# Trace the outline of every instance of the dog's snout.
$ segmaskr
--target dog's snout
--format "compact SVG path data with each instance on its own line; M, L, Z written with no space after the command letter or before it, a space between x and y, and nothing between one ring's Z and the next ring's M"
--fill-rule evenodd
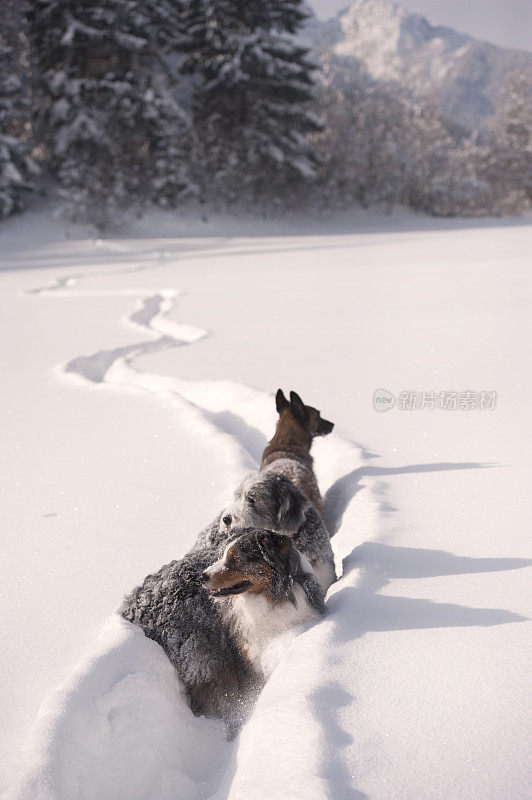
M317 435L326 435L332 432L334 427L334 423L320 418L317 431Z
M226 514L223 518L223 523L228 527L230 526L232 521L232 517L230 514Z

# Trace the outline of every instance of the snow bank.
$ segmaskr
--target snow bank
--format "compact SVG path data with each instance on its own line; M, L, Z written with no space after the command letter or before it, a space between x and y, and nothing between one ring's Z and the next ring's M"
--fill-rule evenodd
M188 798L194 800L204 796L209 783L225 765L230 747L224 740L223 724L213 720L199 719L193 716L173 668L160 646L146 638L141 630L114 613L105 625L92 655L79 666L70 679L45 702L39 712L39 719L26 748L27 774L17 788L7 793L7 798L33 798L37 800L114 800L121 798L136 800Z
M269 798L436 800L520 800L526 796L525 688L530 676L524 636L529 594L525 571L530 521L525 492L532 475L524 440L529 382L521 362L524 343L532 340L528 305L530 228L520 225L424 221L402 233L395 218L391 230L349 235L328 233L224 239L157 239L152 232L117 241L28 241L9 257L11 266L28 268L1 274L5 426L3 438L4 592L0 615L7 632L0 688L6 699L3 752L16 749L15 725L25 729L50 686L60 686L43 705L27 745L21 771L3 758L10 800L125 800ZM95 649L89 643L124 592L155 568L188 550L201 527L222 507L232 486L255 467L276 420L272 393L280 386L298 391L336 423L334 434L315 443L313 452L341 580L329 591L327 618L304 630L291 631L268 650L270 678L238 740L228 745L218 723L192 717L163 651L115 615L107 622ZM501 407L488 413L374 411L370 403L375 388L400 389L490 388L501 392ZM65 681L64 668L91 653ZM369 439L380 460L353 439Z
M295 791L323 734L321 722L308 698L315 694L319 706L320 659L310 655L327 649L328 620L305 631L293 630L272 645L266 657L272 676L257 709L234 744L227 743L222 723L193 717L173 669L160 646L145 638L142 632L115 614L107 621L92 655L78 666L71 678L40 707L39 719L25 747L23 778L5 796L11 800L72 800L163 800L178 797L185 800L215 796L244 797L257 779L267 776L287 748L286 740L295 742L285 769L276 769L277 787ZM123 319L126 324L147 333L146 341L76 357L55 371L64 379L73 379L78 386L103 385L145 392L178 411L180 424L224 454L224 479L231 489L250 471L257 468L265 442L272 435L275 419L273 397L233 381L192 381L143 371L136 366L141 357L199 342L208 332L172 319L181 291L167 288L156 292L127 287L112 289L83 288L91 273L79 273L29 292L45 298L137 298L134 310ZM335 434L317 445L320 481L331 488L325 504L330 529L338 532L335 539L338 571L342 572L342 559L353 547L351 496L344 474L364 462L364 451ZM364 518L364 502L358 502L358 534L372 538L372 522ZM327 783L316 773L316 798ZM128 276L137 269L127 266L115 274Z
M318 623L290 631L271 644L264 658L269 680L255 710L235 743L227 743L223 723L193 716L170 662L157 644L144 637L142 631L115 614L106 623L91 656L81 663L70 679L44 703L23 755L26 763L24 778L6 794L6 800L117 800L195 800L199 798L247 797L296 796L313 763L314 774L308 798L322 798L328 786L328 731L335 704L342 704L346 692L324 677L324 658L334 644L335 625L333 614ZM353 510L349 493L333 492L328 509L329 519L340 529L334 540L340 573L343 554L352 549L352 527L356 513L359 537L371 539L379 505L370 492ZM234 410L239 393L244 397L240 409L247 421L259 424L272 400L244 387L227 385L214 393L200 385L188 391L211 409L220 409L226 399ZM333 435L320 443L321 473L339 481L346 467L364 463L364 455L357 447ZM357 569L348 569L331 594L354 583L358 575ZM348 601L342 611L348 618L357 611ZM265 793L259 788L264 781Z

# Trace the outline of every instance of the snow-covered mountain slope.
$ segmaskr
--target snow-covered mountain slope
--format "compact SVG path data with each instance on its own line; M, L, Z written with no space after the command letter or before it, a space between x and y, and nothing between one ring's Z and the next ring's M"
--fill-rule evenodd
M522 800L527 794L525 716L527 690L528 540L532 518L525 491L532 478L526 438L530 380L522 365L530 360L529 270L530 226L463 222L361 215L355 220L305 226L205 224L160 217L144 220L130 235L104 241L60 236L31 216L3 228L0 282L3 421L1 462L4 656L0 670L2 785L9 800L266 800L352 800L456 800ZM270 678L237 742L225 743L219 723L193 718L163 651L113 613L124 593L148 572L187 550L199 529L221 508L235 482L256 465L275 422L273 391L296 388L337 424L332 435L315 443L315 462L341 578L328 592L328 617L275 643L269 652ZM494 411L374 411L371 396L378 389L497 389L500 401Z
M470 129L477 129L492 116L504 90L506 77L513 70L524 69L532 81L532 54L524 51L502 48L442 26L433 26L419 14L413 13L388 0L357 0L331 20L322 23L315 17L308 22L307 33L322 63L331 75L341 66L344 79L349 80L349 65L363 68L372 80L397 83L415 99L423 99L429 101L441 110L446 117Z

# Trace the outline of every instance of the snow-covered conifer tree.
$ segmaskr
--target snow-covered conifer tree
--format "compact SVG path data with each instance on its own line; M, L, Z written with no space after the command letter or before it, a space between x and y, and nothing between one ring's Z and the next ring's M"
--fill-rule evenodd
M301 0L253 0L244 4L238 0L189 0L184 3L183 29L186 52L182 70L193 75L195 82L193 110L195 132L199 144L197 160L202 164L204 197L245 203L268 199L274 201L290 193L292 186L302 179L313 179L315 172L316 158L307 136L319 128L319 120L305 107L312 95L314 63L308 58L308 51L292 37L305 19Z
M71 217L91 220L102 226L113 223L122 212L152 200L167 206L175 205L192 188L187 173L185 156L187 119L174 97L174 80L165 55L176 45L179 8L175 0L109 0L87 3L83 0L34 0L29 17L35 74L40 76L38 109L34 126L47 151L51 175L55 180Z
M525 70L516 70L508 75L502 102L491 130L479 169L491 186L493 213L500 214L518 214L530 209L532 202L532 88Z
M33 188L32 181L37 171L37 167L29 157L30 145L28 139L28 103L25 94L22 80L25 45L22 23L22 9L20 4L9 3L2 11L0 22L0 218L25 208L25 194Z
M487 150L472 137L455 136L435 111L415 103L396 88L372 80L361 70L354 82L352 71L345 81L339 69L329 82L326 75L323 89L319 96L319 108L326 121L326 128L316 139L323 161L320 188L320 200L324 206L346 206L357 202L365 207L380 203L390 212L395 204L403 204L430 214L443 216L488 214L492 208L492 194L489 183L482 177L479 163L485 163Z
M404 203L414 174L420 168L421 152L425 153L424 144L419 137L413 107L405 98L374 82L362 71L356 81L342 82L341 77L326 83L320 95L320 106L327 125L317 139L323 162L322 175L323 192L322 199L324 204L345 206L356 202L365 207L382 203L390 212L396 203Z

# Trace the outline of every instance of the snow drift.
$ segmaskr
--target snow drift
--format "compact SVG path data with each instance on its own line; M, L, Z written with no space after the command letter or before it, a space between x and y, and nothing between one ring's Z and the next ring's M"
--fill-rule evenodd
M6 705L3 745L16 743L15 724L25 728L47 688L58 685L41 708L25 748L22 767L8 771L8 800L236 800L284 797L461 800L526 797L524 688L529 678L524 637L528 592L524 567L530 519L523 500L531 468L522 440L528 419L515 379L525 381L519 354L531 337L527 303L529 230L525 225L466 225L408 218L364 225L364 234L316 233L239 237L147 238L112 241L56 240L47 225L29 241L23 220L8 263L18 269L2 274L4 399L9 424L5 432L5 592L1 612L6 628L6 664L1 676ZM201 527L222 507L231 488L256 465L276 420L272 393L279 385L298 390L337 424L333 435L315 443L313 452L340 579L329 591L327 617L304 630L291 631L268 650L270 678L238 740L227 744L219 722L193 717L163 650L115 614L107 620L95 645L89 641L126 591L151 570L188 550ZM509 388L500 409L486 414L432 411L375 413L370 400L377 388ZM77 668L65 677L60 668L88 652ZM382 461L353 440L370 438ZM269 313L258 314L257 296ZM249 358L241 359L243 335Z

